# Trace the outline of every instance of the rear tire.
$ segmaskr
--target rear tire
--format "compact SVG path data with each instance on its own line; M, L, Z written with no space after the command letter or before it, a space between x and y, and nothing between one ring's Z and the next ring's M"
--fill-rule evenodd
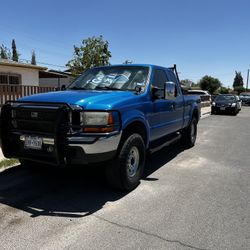
M197 133L197 119L194 117L193 117L188 127L183 131L182 136L182 143L183 143L185 147L190 148L194 146L196 141Z
M124 142L121 146L115 159L109 162L106 168L106 178L109 184L113 187L121 190L128 191L132 190L138 186L144 170L145 162L145 154L146 156L145 146L144 142L142 138L139 134L132 134L126 138Z

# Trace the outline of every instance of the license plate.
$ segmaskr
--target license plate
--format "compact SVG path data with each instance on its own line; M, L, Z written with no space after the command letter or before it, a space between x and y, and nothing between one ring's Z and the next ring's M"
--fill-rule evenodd
M42 148L42 138L35 136L36 137L32 136L26 136L25 138L24 147L28 149L30 149L41 150Z
M225 110L226 108L225 107L221 107L220 110Z

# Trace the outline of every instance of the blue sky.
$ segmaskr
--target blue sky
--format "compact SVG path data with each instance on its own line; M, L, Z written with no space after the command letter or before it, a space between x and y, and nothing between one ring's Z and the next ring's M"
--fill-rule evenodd
M72 58L74 44L79 45L82 39L87 37L103 35L109 42L112 55L111 64L122 63L125 59L129 59L136 63L150 63L165 66L170 66L176 63L182 79L188 78L196 82L203 76L207 74L219 78L224 86L232 86L235 70L241 71L245 82L247 71L250 66L250 1L246 0L170 0L143 0L130 0L122 1L116 0L94 1L74 0L68 1L56 0L30 1L26 0L1 1L0 30L0 42L11 48L11 38L16 38L17 48L23 59L31 59L31 50L35 50L37 57L37 61L51 64L64 66ZM49 68L64 69L59 67L49 66Z

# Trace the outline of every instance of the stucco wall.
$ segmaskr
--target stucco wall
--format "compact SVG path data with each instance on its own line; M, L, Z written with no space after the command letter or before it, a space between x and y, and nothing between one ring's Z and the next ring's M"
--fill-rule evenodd
M39 86L39 70L37 69L26 68L11 66L0 65L0 73L9 73L20 74L21 76L21 84L24 85L28 85Z

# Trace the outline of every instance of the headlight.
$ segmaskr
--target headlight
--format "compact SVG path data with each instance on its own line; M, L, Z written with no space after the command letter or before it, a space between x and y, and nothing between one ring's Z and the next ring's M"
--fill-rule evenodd
M236 106L236 103L232 103L231 106L234 107Z
M92 133L102 133L111 132L115 131L119 129L119 117L118 112L98 112L92 111L94 112L82 112L80 116L80 121L83 132Z
M112 124L112 117L111 113L105 112L83 112L85 113L81 113L81 124L85 126L91 125L89 126L95 125L99 126L103 125L106 126L110 121Z
M216 106L216 103L214 102L212 102L212 106Z

